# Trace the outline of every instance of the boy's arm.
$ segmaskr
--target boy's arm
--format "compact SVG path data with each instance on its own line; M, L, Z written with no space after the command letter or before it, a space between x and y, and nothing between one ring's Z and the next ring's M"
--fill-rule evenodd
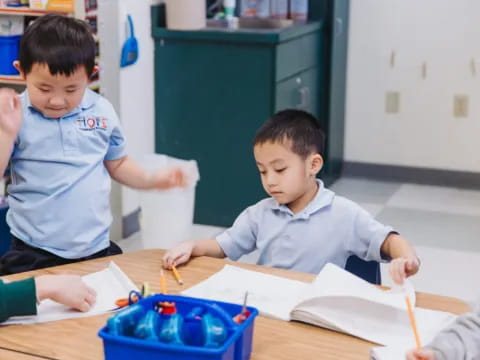
M35 278L36 290L36 295L38 302L40 302L45 299L50 299L71 308L79 310L83 312L89 311L96 301L96 294L95 290L86 285L80 276L76 275L58 274L60 275L42 275Z
M0 177L2 177L8 164L13 148L15 139L20 129L22 120L21 105L20 99L14 90L2 88L4 89L0 89Z
M192 256L206 256L219 258L223 258L226 256L223 250L220 246L217 240L213 238L207 239L202 239L195 242L192 252Z
M407 360L438 360L461 359L480 359L480 307L476 313L469 313L459 316L453 324L439 333L432 342L427 345L424 349L418 350L410 350L407 355Z
M169 268L173 265L177 265L188 262L189 259L193 256L207 256L219 258L223 258L226 256L216 239L211 238L209 239L204 239L196 241L186 241L179 244L166 252L163 258L163 265L165 268Z
M9 136L2 131L0 129L0 178L2 178L4 174L7 167L14 144L14 137Z
M382 257L391 258L392 260L389 269L390 274L393 280L397 283L402 284L404 278L411 276L417 273L419 269L420 262L413 248L406 239L395 233L390 233L384 241L381 247L381 251Z
M181 169L175 168L158 171L153 174L149 173L140 167L133 159L128 156L125 156L121 158L113 160L105 160L104 163L107 170L113 179L122 184L132 188L145 190L156 189L166 189L177 186L181 186L183 183L183 173Z
M37 313L35 291L36 291L35 282L33 278L23 280L14 282L5 283L0 279L0 323L12 316L27 315L33 315Z
M221 258L228 257L234 261L244 254L253 251L256 247L257 221L262 208L258 204L245 209L237 218L232 227L228 229L214 239L212 238L195 241L185 241L167 251L163 258L163 267L170 268L172 264L177 265L187 262L191 256L207 256Z
M426 348L434 352L436 356L436 360L461 359L480 359L480 308L479 311L464 314L458 317L452 325L440 332L430 344L428 344Z

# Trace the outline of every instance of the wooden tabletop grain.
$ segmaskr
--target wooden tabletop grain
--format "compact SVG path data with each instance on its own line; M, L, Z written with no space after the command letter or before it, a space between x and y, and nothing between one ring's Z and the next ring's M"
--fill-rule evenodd
M103 359L103 344L97 334L110 315L106 315L29 325L13 325L0 327L0 359L5 360L15 359L22 360L45 359L66 360L70 359L87 360ZM253 350L251 360L331 359L356 360L369 360L369 350L373 345L369 342L336 332L297 322L286 322L258 316L255 322ZM72 273L83 275L104 269L112 259L140 288L144 281L149 282L152 292L160 292L160 282L159 277L163 250L144 250L138 252L120 255L8 276L11 281L41 274ZM187 265L178 268L184 281L183 288L177 283L170 271L166 272L167 287L170 294L174 294L203 280L217 272L227 263L248 269L307 282L313 279L315 275L291 271L204 257L191 259ZM457 314L469 311L468 306L460 300L452 298L422 293L417 293L417 306L426 308L451 312Z

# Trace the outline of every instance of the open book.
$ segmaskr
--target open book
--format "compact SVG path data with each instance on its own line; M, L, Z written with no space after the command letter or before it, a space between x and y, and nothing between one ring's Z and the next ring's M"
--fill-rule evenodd
M405 296L408 295L412 303L415 304L415 293L412 285L407 281L406 290L398 289L384 291L373 285L332 264L327 264L310 284L247 270L226 264L223 269L206 280L184 291L183 295L242 304L246 290L248 293L248 305L256 307L262 315L287 321L296 320L345 333L382 345L397 345L414 346L414 340L406 307ZM456 317L452 314L431 310L415 308L418 328L422 341L427 341Z
M110 262L108 267L103 270L83 276L82 278L85 283L96 291L97 295L95 305L87 312L80 312L48 299L42 302L37 307L37 315L12 317L0 325L19 324L27 324L44 322L98 315L116 309L115 301L121 298L126 298L131 290L139 291L136 286L118 266L114 262Z

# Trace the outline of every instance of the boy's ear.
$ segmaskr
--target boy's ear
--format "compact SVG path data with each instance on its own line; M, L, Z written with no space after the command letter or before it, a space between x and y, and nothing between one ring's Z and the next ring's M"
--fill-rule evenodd
M20 76L23 78L21 79L25 79L25 75L22 69L19 61L17 60L16 59L13 63L13 65L18 72L19 70Z
M100 70L98 65L94 65L92 72L90 76L91 77L92 77L98 73L99 71Z
M312 155L310 163L311 165L311 173L312 175L316 175L319 173L323 166L323 159L321 155L317 153Z

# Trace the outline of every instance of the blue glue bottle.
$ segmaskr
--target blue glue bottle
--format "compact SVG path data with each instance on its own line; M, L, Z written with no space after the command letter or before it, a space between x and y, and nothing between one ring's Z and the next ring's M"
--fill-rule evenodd
M137 304L133 304L120 311L111 317L107 320L107 324L108 332L113 335L133 336L135 328L138 322L145 314L145 309L141 305Z
M152 310L148 310L146 314L140 319L135 328L134 332L134 336L139 339L152 340L159 341L158 337L160 320L160 315L156 311Z
M177 313L163 318L161 329L159 335L159 340L162 342L175 345L184 345L181 334L183 322L183 317Z
M202 318L202 330L205 340L204 347L211 348L220 347L225 341L227 337L227 331L225 326L223 322L218 318L213 316L209 313L205 313Z
M205 311L204 307L197 306L192 309L184 318L183 331L184 339L185 343L190 345L197 346L203 346L205 341L202 332L202 317Z

